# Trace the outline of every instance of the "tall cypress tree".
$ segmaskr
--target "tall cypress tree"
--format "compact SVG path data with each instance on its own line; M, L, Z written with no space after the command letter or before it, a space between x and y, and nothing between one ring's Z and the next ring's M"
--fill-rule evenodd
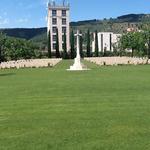
M48 36L48 58L51 58L51 34L49 29Z
M84 57L83 48L83 38L84 37L80 36L80 54L82 59ZM83 33L81 32L80 32L81 34Z
M150 30L148 33L149 36L148 37L148 59L150 59Z
M60 58L59 45L59 41L58 28L56 30L56 58Z
M74 59L75 57L75 48L74 46L75 42L74 44L75 40L74 37L74 33L72 29L70 40L71 50L71 59Z
M0 64L2 61L2 50L1 41L0 44Z
M87 34L87 57L91 57L90 42L90 31L88 29Z
M2 61L2 34L0 32L0 64Z
M66 59L67 59L67 49L66 36L66 32L64 32L63 47L63 58Z
M98 57L99 55L98 40L98 34L96 29L95 34L95 56Z

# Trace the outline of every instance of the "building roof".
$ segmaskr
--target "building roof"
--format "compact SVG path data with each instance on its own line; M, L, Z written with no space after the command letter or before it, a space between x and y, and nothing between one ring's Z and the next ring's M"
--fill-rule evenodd
M53 3L49 3L48 6L49 9L60 9L63 10L61 9L67 10L65 9L69 10L70 9L70 5L68 4L62 4L60 5L59 3L59 5L54 2Z

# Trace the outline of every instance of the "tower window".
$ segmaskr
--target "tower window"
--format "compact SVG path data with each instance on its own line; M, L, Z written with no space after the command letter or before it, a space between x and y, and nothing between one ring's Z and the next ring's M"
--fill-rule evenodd
M56 35L53 35L53 40L55 43L56 39Z
M52 24L55 25L57 24L57 19L56 18L52 18Z
M62 33L66 33L66 27L62 27Z
M56 16L57 15L57 11L56 10L52 10L52 16Z
M62 16L66 16L66 10L62 10Z
M56 33L57 29L56 27L53 27L52 31L53 29L53 33Z
M66 25L66 18L63 18L62 21L62 25Z

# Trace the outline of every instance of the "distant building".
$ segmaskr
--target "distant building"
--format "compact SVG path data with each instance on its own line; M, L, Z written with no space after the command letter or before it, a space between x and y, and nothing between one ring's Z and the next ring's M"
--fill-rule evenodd
M128 27L126 30L126 32L141 32L141 30L139 30L138 26L135 24L130 24L129 22Z
M117 43L119 40L119 36L120 38L121 34L115 34L111 32L99 32L98 35L98 44L99 52L104 52L104 50L109 51L113 51L113 44ZM92 43L92 50L94 53L95 49L95 34L94 32L94 36L93 40L94 39Z
M67 46L67 50L71 49L70 48L70 31L69 22L70 24L69 15L70 8L69 4L64 4L64 3L61 5L56 5L56 4L54 1L48 4L48 16L47 21L48 19L47 31L49 32L50 30L51 36L51 50L54 51L56 50L56 32L58 28L59 42L59 48L61 52L63 49L63 37L65 32L66 32Z

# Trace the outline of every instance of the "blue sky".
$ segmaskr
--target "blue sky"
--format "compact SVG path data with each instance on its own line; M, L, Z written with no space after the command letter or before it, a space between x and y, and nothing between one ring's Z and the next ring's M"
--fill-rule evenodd
M150 13L150 0L67 0L70 2L71 8L71 15L70 17L71 21L75 21L93 19L101 19L106 18L115 17L126 14L133 13ZM46 26L46 17L47 13L46 6L48 0L0 0L0 28L10 28L19 27L17 28L26 27L28 28L33 27L42 27ZM57 0L55 1L59 3L63 1L61 0Z

